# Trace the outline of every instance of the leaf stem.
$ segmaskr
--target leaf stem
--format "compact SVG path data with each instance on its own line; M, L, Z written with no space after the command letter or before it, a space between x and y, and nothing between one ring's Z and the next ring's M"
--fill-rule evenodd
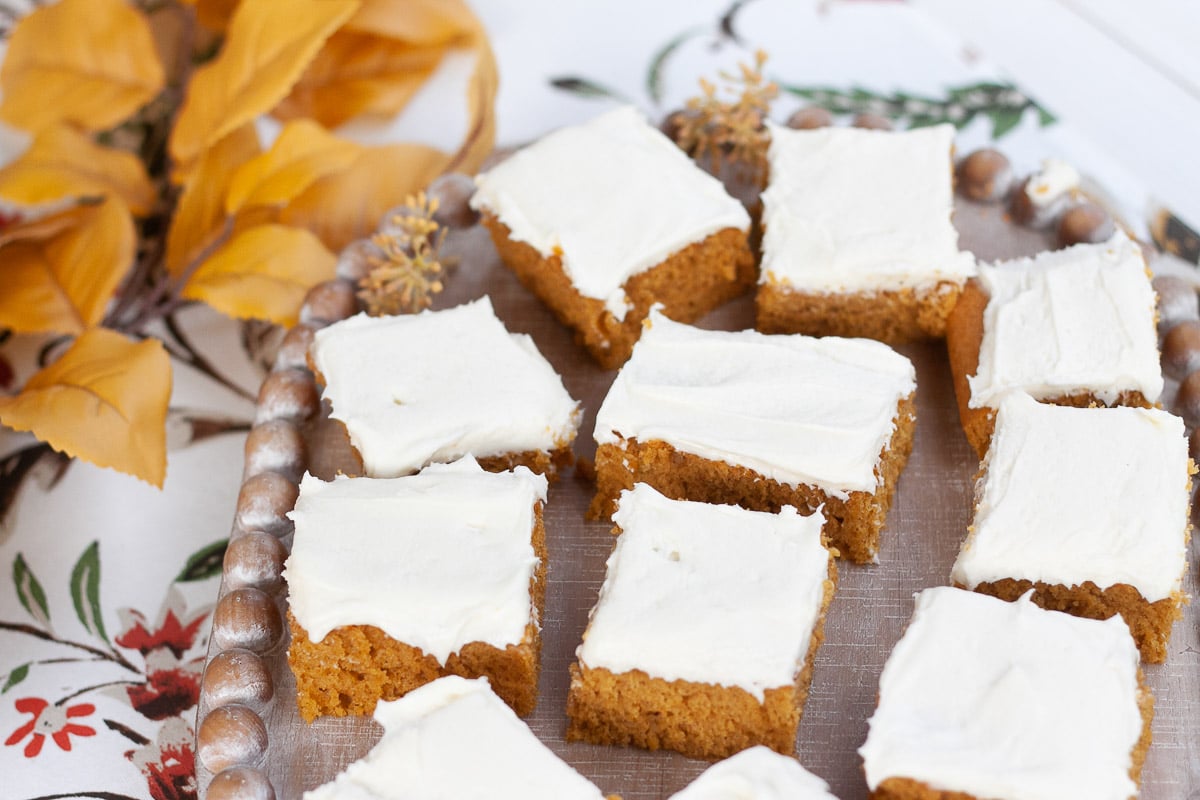
M140 681L124 680L116 680L102 683L80 689L59 699L54 705L60 707L72 700L82 695L99 689L122 685L139 685Z
M28 635L57 644L75 648L96 655L98 659L113 662L138 675L142 675L142 671L137 668L119 653L115 651L106 651L89 645L60 638L33 626L25 624L0 621L0 629Z

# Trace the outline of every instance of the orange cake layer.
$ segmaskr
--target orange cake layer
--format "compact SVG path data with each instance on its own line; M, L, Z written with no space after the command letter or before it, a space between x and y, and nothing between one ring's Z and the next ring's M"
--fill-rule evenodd
M793 486L770 479L748 468L709 459L681 451L664 442L630 439L618 444L599 444L595 464L597 491L589 510L590 519L610 517L621 490L632 488L635 482L647 483L670 498L739 505L752 510L776 512L788 504L807 514L823 505L828 543L841 556L860 563L873 561L879 548L879 539L895 490L896 483L911 451L916 421L912 395L899 402L892 437L880 453L875 472L879 480L875 493L850 492L847 499L838 498L817 487L804 484Z
M575 331L577 339L601 366L610 369L620 366L628 357L652 305L661 304L666 315L678 321L691 322L717 306L746 292L755 280L755 259L748 246L745 231L727 227L673 254L655 266L628 279L622 288L631 306L622 320L617 320L605 307L604 301L580 295L564 271L560 255L545 257L529 244L512 238L509 228L488 211L482 218L504 263L555 315L562 323Z
M961 286L948 280L923 289L907 288L869 292L845 293L799 291L782 284L769 282L760 284L756 296L756 328L766 333L800 333L817 336L867 337L893 344L940 338L945 335L947 320L961 292Z

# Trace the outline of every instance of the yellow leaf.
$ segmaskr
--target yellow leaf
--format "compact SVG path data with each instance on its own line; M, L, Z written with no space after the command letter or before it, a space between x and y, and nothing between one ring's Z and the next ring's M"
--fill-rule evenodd
M189 264L213 242L223 227L226 220L224 201L231 180L237 168L259 154L258 138L252 125L247 125L232 132L206 151L196 163L184 186L171 222L167 240L166 265L170 274L178 278Z
M266 319L285 325L294 324L299 307L307 291L315 284L333 278L336 259L310 232L282 225L272 224L252 228L234 237L203 263L184 287L183 296L204 302L232 317Z
M164 75L146 18L125 0L62 0L55 4L43 5L17 23L12 32L0 77L3 101L0 105L0 119L16 127L33 132L59 122L69 122L88 130L103 130L117 125L158 94L163 87Z
M99 327L83 332L60 359L32 376L17 396L0 398L0 422L16 430L29 431L59 451L95 464L128 473L161 488L166 472L165 420L171 388L171 367L169 358L158 339L149 339L135 343L116 333Z
M360 154L363 147L332 135L314 122L301 120L286 125L268 152L245 163L234 173L225 202L226 211L231 214L246 206L271 205L282 206L314 182L325 176L347 168Z
M444 45L416 45L375 35L343 30L332 36L288 95L272 112L279 119L312 118L331 129L358 115L366 114L390 117L398 113L435 70L446 49Z
M219 33L225 31L238 4L238 0L183 0L186 4L194 6L196 10L196 19L203 26L209 30Z
M72 205L64 209L11 223L0 227L0 248L8 244L21 240L45 240L77 224L86 213L93 203L89 202Z
M155 201L155 190L140 159L130 153L96 144L89 136L64 125L56 125L45 129L36 136L28 150L17 159L0 170L0 196L15 203L35 205L70 197L116 194L137 215L148 215Z
M444 45L474 29L476 24L468 8L458 0L365 0L362 6L346 23L345 30L374 34L421 45Z
M447 154L425 146L412 144L399 144L366 149L349 168L319 180L295 198L281 213L280 221L312 230L333 251L339 251L350 242L373 231L385 211L404 202L407 196L421 190L442 172L449 159Z
M111 299L135 257L136 236L129 210L119 198L112 197L100 204L81 209L78 223L46 239L19 239L0 249L0 325L21 332L41 332L78 333L100 322Z
M224 46L213 61L195 72L170 140L170 152L177 165L184 169L208 147L239 127L275 106L288 92L325 41L359 7L359 0L314 0L282 6L275 0L242 0L230 23Z

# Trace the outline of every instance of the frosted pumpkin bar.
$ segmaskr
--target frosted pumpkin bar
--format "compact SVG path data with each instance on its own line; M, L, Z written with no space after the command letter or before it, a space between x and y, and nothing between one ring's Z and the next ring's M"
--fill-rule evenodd
M1140 247L1121 232L1105 243L1079 245L1026 258L979 266L979 277L968 284L948 323L947 344L961 422L967 438L982 459L990 439L996 408L1004 394L1017 389L1040 401L1063 405L1150 406L1158 401L1164 386L1157 344L1155 296Z
M567 737L597 743L673 749L695 758L722 758L759 743L782 753L791 753L812 674L814 655L821 642L825 612L834 592L837 568L821 540L821 512L806 517L787 507L777 515L740 508L668 499L643 483L622 494L614 520L620 530L602 587L571 671Z
M980 477L973 523L950 576L954 584L1012 601L1032 588L1037 605L1100 620L1119 614L1126 621L1146 661L1163 662L1174 621L1181 616L1182 580L1186 567L1191 466L1183 420L1162 410L1136 408L1073 408L1038 403L1025 395L1012 393L1001 402L990 447Z
M885 663L880 682L878 706L869 722L869 735L860 750L871 800L1026 800L1030 798L1087 798L1091 800L1127 800L1137 795L1139 774L1150 741L1153 700L1142 679L1136 645L1120 619L1097 621L1041 609L1025 597L1012 603L951 587L938 587L918 593L912 621Z
M486 297L451 309L387 317L355 316L317 331L308 358L332 408L330 417L343 423L369 477L393 477L413 473L429 463L452 461L470 453L486 468L499 470L521 465L551 476L572 461L571 446L579 424L579 405L568 395L560 378L528 335L509 333L494 312L490 299Z
M683 790L671 796L670 800L837 800L823 780L809 772L792 757L782 755L762 746L754 746L711 766Z
M522 467L503 473L484 472L472 458L445 465L432 465L417 475L386 479L340 477L327 483L306 474L291 518L295 524L294 542L284 573L289 593L289 621L292 637L287 659L296 679L300 715L309 722L318 715L369 714L378 700L392 700L443 675L488 676L496 693L522 715L530 713L536 704L540 651L540 622L544 606L546 557L542 510L548 488L545 478Z
M858 562L873 561L894 490L911 448L915 424L913 363L887 346L872 340L700 330L653 313L632 357L620 371L598 413L595 429L597 492L590 509L592 516L608 517L620 491L644 481L670 497L776 511L788 504L806 513L822 507L829 543L842 556Z
M383 736L370 752L330 782L304 794L304 800L458 800L481 797L532 800L604 800L604 794L537 739L530 729L491 691L485 679L469 680L451 675L432 682L397 700L378 704L373 715L383 729Z
M958 248L958 235L951 221L953 206L953 126L943 125L898 132L851 128L796 130L770 124L769 180L763 195L763 233L761 271L756 299L758 329L769 333L794 332L814 335L863 336L893 343L943 336L948 316L967 278L974 274L975 256Z
M471 206L479 210L505 265L568 327L602 367L615 368L627 358L651 306L659 303L669 317L689 322L753 286L755 261L747 242L751 221L743 206L632 107L623 107L583 124L556 130L478 177Z

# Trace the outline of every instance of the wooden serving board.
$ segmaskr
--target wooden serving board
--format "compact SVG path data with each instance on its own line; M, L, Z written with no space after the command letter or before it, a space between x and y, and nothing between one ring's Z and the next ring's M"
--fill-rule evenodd
M839 564L840 584L826 623L826 638L816 657L814 678L796 742L801 763L826 780L841 800L861 800L867 793L857 749L865 739L882 667L911 613L913 592L945 583L969 521L978 462L960 430L944 346L940 343L899 347L916 364L918 417L914 450L900 481L876 565ZM603 578L605 561L613 544L609 524L585 522L584 513L592 494L591 483L569 473L551 487L545 518L550 556L538 708L528 721L535 734L602 789L630 800L659 800L682 788L708 765L674 754L564 742L568 669ZM564 327L502 267L485 232L479 227L451 233L445 251L459 259L434 307L448 308L487 293L510 331L529 333L586 411L574 449L579 458L591 460L595 449L591 436L596 412L615 374L597 367ZM1145 668L1157 702L1153 744L1142 776L1144 800L1176 800L1200 796L1200 639L1194 604L1176 625L1166 665ZM270 736L266 768L280 800L291 800L327 781L371 748L381 730L368 718L323 718L308 726L296 714L294 682L286 663L286 642L267 656L276 682L275 698L263 714ZM1035 253L1051 244L1045 235L1009 225L999 207L975 205L959 198L956 219L963 245L984 261ZM344 435L329 422L318 421L309 426L311 469L327 477L350 462ZM753 326L753 301L748 295L708 315L700 324L709 328L739 329ZM1188 574L1184 591L1196 593L1195 569ZM202 696L200 715L207 713L207 700ZM201 786L211 778L201 769Z

